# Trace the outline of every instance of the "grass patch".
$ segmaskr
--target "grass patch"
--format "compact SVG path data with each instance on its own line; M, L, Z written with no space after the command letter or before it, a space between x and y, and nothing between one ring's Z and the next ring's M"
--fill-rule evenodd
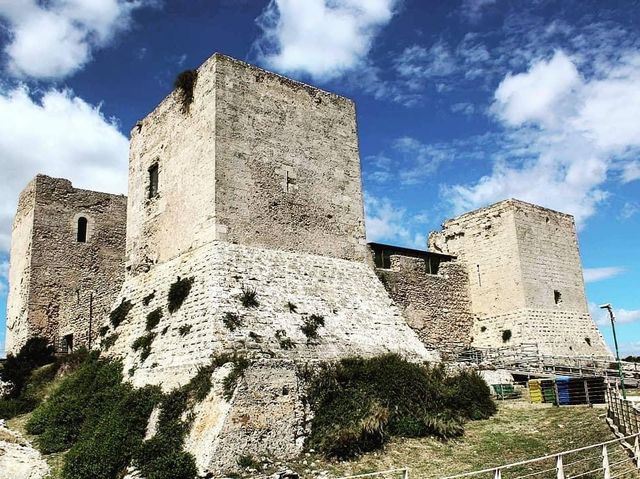
M181 279L179 276L176 281L171 284L168 295L168 307L169 313L173 313L179 309L189 294L194 281L193 277Z
M507 329L508 330L503 330L502 335L502 339L503 343L504 343L508 342L511 338L512 337L512 333L511 330Z
M116 328L124 321L126 320L128 314L131 310L133 308L133 304L129 300L123 299L119 305L110 313L110 321L113 327Z
M288 336L287 338L287 334L285 330L280 329L275 332L275 336L276 338L279 342L280 347L285 350L290 350L294 348L295 348L295 344Z
M223 323L228 330L234 331L243 325L242 320L237 313L231 312L224 312Z
M156 334L151 332L144 335L137 338L133 343L131 347L136 352L140 351L140 361L143 362L147 359L151 352L152 343L155 338Z
M180 336L183 337L185 336L191 331L192 325L181 325L178 331Z
M161 308L156 308L156 309L147 314L146 321L146 331L150 331L156 327L159 323L163 316L163 312Z
M106 325L99 328L99 336L102 337L107 336L105 335L109 332L109 328L110 329L108 325Z
M142 304L145 306L147 306L150 304L151 300L155 298L155 294L156 292L154 289L150 294L146 295L142 300Z
M287 302L286 306L288 309L290 313L296 313L297 311L297 305L291 302Z
M114 333L106 337L101 340L100 345L101 349L105 350L105 351L111 348L115 343L119 335L118 333Z
M259 306L259 302L257 299L257 294L256 290L250 287L242 286L242 291L239 297L241 304L246 308L254 308Z
M304 319L303 325L300 328L304 335L307 337L308 341L313 341L319 339L318 329L325 326L324 316L313 314L312 315Z
M198 74L197 70L185 70L178 75L175 80L174 85L178 92L181 104L181 109L183 113L187 113L189 110L194 97L194 90Z
M343 360L336 364L325 364L312 378L308 396L315 414L307 446L332 457L347 458L380 448L391 436L414 437L435 436L443 439L460 436L464 432L463 425L466 420L490 417L496 410L488 387L476 373L462 373L456 376L446 377L443 367L432 367L411 363L394 354L368 359L353 358Z

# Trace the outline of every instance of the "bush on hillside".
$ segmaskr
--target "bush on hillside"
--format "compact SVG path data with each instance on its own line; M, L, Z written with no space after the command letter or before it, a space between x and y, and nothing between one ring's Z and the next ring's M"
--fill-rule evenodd
M333 365L323 365L320 370L311 377L308 397L315 414L308 446L328 455L340 458L347 458L381 447L390 436L419 437L431 435L445 439L462 435L464 419L490 416L495 410L488 388L480 386L476 380L477 375L462 373L456 376L447 377L442 367L433 367L411 363L396 355L390 354L368 359L350 358Z
M194 281L193 277L181 279L179 276L176 281L171 284L168 295L168 310L170 314L178 310L182 305L184 301L190 293L192 285Z
M4 363L0 375L3 381L10 382L12 385L7 397L11 399L19 397L33 370L43 365L53 363L55 359L54 354L54 349L45 338L35 337L29 339L16 355L9 354Z

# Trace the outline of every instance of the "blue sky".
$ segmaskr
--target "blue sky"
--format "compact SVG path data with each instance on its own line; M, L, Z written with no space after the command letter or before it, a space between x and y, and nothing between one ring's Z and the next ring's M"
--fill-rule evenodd
M181 2L166 0L8 0L0 3L0 172L0 350L3 344L10 228L18 193L37 172L70 178L76 186L121 193L126 191L128 133L137 120L146 115L170 91L177 72L198 66L216 50L353 98L357 104L369 240L423 248L428 232L453 215L512 196L576 215L590 303L613 302L619 317L619 337L624 354L640 353L640 56L640 5L639 1L393 0L193 0ZM594 310L604 336L611 342L611 331L600 312Z

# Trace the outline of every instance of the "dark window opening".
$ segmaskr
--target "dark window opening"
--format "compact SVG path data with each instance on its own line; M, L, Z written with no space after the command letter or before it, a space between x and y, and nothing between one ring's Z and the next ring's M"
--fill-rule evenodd
M83 242L83 243L87 241L87 230L88 222L87 218L83 217L79 217L81 218L78 218L77 227L77 241L79 242Z
M69 334L62 337L62 352L66 353L70 353L73 352L73 334Z
M425 259L425 269L427 274L434 274L432 275L438 274L440 262L440 258L431 256L426 258Z
M561 294L558 290L554 290L554 300L556 305L560 304L562 301L562 296Z
M156 163L149 168L149 199L154 198L158 196L159 176L158 164Z
M382 249L377 249L375 252L375 266L378 268L387 269L391 269L391 260L390 256L389 251Z

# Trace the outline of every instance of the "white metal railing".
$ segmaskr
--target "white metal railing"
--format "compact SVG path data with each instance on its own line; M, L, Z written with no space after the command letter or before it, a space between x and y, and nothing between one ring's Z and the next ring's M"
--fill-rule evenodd
M640 477L640 434L636 433L632 435L605 442L537 458L471 472L444 477L440 479L476 478L499 479L550 478L559 479L594 478L612 479L625 476L632 477ZM631 448L624 447L624 443L633 444Z
M393 476L394 477L400 477L403 479L409 479L409 469L406 467L403 468L393 469L360 474L341 477L337 479L354 479L374 477L382 476L383 477Z

